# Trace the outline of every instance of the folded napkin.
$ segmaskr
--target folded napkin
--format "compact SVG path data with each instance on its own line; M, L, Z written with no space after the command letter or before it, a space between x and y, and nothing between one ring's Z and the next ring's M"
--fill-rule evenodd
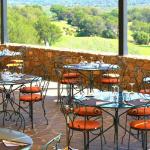
M29 144L25 143L19 142L4 140L1 141L3 142L5 146L9 147L16 146L27 146Z

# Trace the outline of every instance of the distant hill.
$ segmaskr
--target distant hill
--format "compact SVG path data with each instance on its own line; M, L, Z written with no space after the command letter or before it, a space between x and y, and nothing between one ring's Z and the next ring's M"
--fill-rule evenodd
M8 4L11 5L26 5L30 4L47 6L49 5L50 6L54 4L59 4L68 6L79 5L86 6L90 6L107 7L117 7L118 3L118 0L8 0ZM128 0L128 2L129 6L144 5L150 5L150 0Z

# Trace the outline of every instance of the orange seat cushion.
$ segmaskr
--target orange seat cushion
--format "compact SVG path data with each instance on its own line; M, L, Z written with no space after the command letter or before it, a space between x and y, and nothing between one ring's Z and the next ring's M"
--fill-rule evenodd
M65 79L61 80L61 82L59 83L64 84L75 84L79 83L79 80L75 78L71 78L73 79Z
M23 63L23 60L21 59L14 59L12 60L11 61L11 62L16 63Z
M99 81L102 83L107 84L113 84L121 82L120 81L120 79L116 78L103 78Z
M150 107L139 107L141 108L137 108L128 110L127 114L133 116L145 116L143 115L147 116L145 115L150 115Z
M41 101L42 100L42 96L39 94L28 94L20 96L19 100L22 101L30 102L31 101Z
M150 120L136 120L131 122L130 123L130 127L134 129L141 130L150 130Z
M63 77L66 78L77 78L81 75L78 73L69 72L71 73L67 73L63 74Z
M37 86L32 86L34 87L24 87L20 89L20 92L25 93L36 93L41 91L41 88Z
M74 113L81 116L95 116L102 115L102 110L95 107L79 107L74 109Z
M142 89L141 88L140 93L146 94L150 94L150 89Z
M69 123L69 127L72 129L81 130L95 130L101 128L102 126L98 121L94 120L85 120L87 121L83 120L76 120L74 121Z

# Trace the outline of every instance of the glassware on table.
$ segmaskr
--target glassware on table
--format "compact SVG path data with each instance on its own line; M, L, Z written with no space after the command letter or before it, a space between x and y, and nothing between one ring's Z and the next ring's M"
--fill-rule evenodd
M90 63L93 64L94 64L93 57L90 57Z
M100 61L101 64L104 63L103 59L104 57L105 56L101 56Z
M83 56L80 56L80 64L84 64L84 60Z
M23 71L23 64L19 64L18 69L19 69L19 73L21 73L22 75Z
M130 89L131 87L130 92L130 94L133 94L134 92L133 88L134 88L135 83L133 82L128 83L130 84Z
M118 102L119 92L119 86L115 85L113 85L112 88L112 99L113 97L112 101L116 103Z

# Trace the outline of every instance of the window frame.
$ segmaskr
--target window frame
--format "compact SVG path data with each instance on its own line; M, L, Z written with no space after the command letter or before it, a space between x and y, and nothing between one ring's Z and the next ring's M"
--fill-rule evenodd
M119 41L118 46L118 55L123 56L128 54L127 37L127 21L128 23L127 18L127 1L125 0L118 0L118 8L119 12L118 19L119 21L118 22L119 34L118 43ZM8 38L7 27L7 0L0 0L1 4L1 44L9 43L8 42Z

